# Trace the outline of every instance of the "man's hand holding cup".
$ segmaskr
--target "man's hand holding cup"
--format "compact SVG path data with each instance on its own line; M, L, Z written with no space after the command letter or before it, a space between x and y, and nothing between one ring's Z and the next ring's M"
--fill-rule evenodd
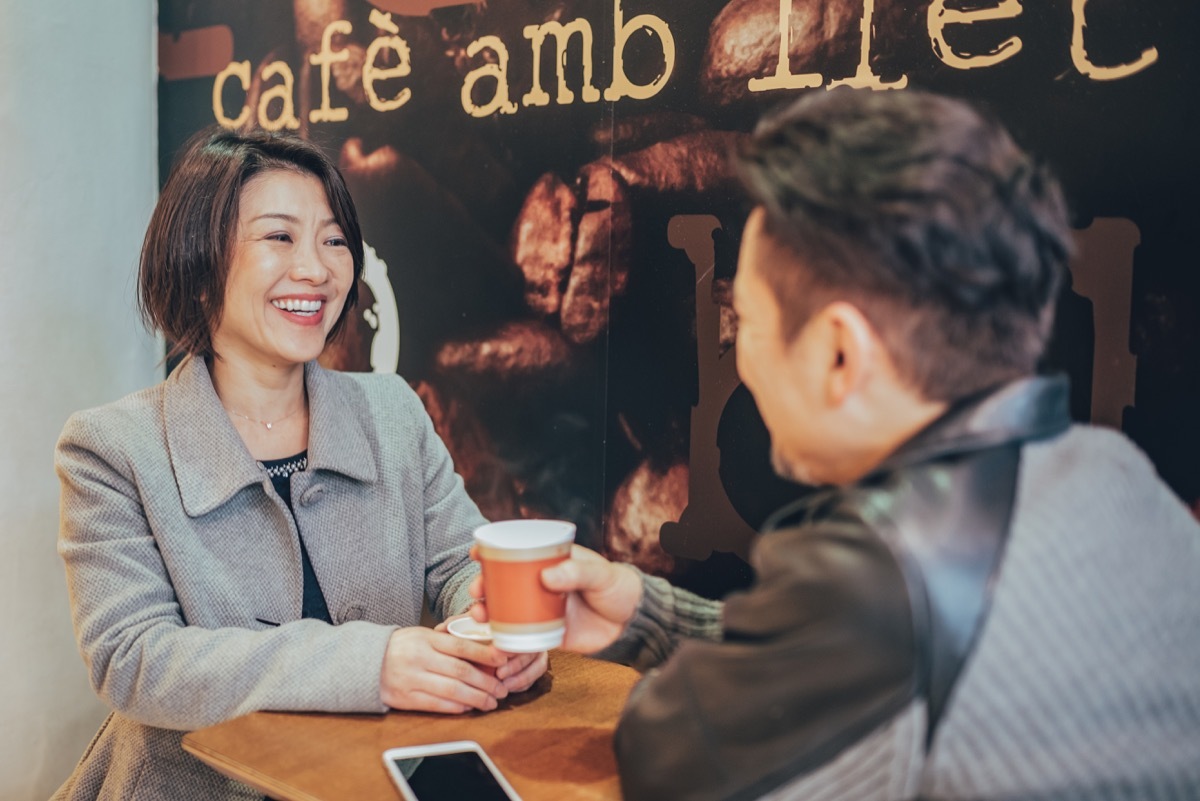
M577 545L569 545L569 551L521 575L520 584L495 580L498 572L504 578L504 570L489 569L493 550L484 546L478 533L472 554L483 566L483 574L472 583L469 593L479 601L470 612L477 622L491 622L493 632L509 623L504 617L521 608L521 603L514 604L508 594L515 593L558 597L564 624L558 645L567 650L591 654L616 640L634 615L642 596L641 578L635 570L627 565L612 563L595 552ZM569 525L573 536L574 525L557 521L508 521L514 523ZM499 641L497 647L507 650Z

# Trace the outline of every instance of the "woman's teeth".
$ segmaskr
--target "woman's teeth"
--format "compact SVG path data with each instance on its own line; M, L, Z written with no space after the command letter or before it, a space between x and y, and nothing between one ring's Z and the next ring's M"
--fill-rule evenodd
M284 299L271 301L274 306L282 310L307 316L314 314L321 309L324 301L316 300L306 300Z

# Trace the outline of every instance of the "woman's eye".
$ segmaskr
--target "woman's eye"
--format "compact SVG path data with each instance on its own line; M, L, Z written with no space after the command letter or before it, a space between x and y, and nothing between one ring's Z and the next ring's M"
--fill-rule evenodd
M284 232L278 232L267 235L267 239L270 240L282 242L291 242L291 236Z
M330 238L327 242L328 245L339 247L348 247L348 242L344 237L338 236Z

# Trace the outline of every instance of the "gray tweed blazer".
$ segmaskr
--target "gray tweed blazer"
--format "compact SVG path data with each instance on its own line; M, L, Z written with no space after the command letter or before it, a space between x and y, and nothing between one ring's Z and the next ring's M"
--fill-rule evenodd
M114 709L55 799L226 799L260 797L249 788L227 780L180 749L181 733L257 710L284 710L383 713L378 681L387 640L395 627L418 624L425 595L440 618L462 611L471 603L465 589L478 569L468 556L471 530L485 521L468 495L418 398L398 375L336 374L311 363L304 370L310 405L309 469L292 477L294 521L261 466L250 456L221 406L203 360L189 359L160 384L108 405L71 416L57 445L56 468L62 484L59 550L65 564L76 637L96 693ZM297 521L335 625L301 618L302 580Z

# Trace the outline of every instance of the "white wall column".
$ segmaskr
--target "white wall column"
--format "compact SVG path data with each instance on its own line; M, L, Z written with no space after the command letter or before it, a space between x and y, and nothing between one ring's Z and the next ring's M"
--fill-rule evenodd
M107 711L91 692L73 637L62 566L55 549L58 520L58 483L52 467L53 446L70 412L110 401L157 380L159 348L138 322L133 301L138 250L157 191L155 36L156 4L151 0L97 4L55 0L0 0L0 359L0 721L0 800L44 801L66 777Z

